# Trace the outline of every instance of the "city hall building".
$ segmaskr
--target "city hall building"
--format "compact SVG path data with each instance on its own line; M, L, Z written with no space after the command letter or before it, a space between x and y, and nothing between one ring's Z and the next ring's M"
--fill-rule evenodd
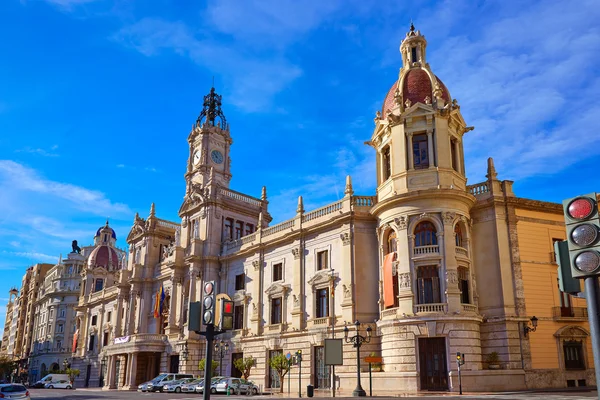
M181 161L187 183L177 222L159 218L153 204L146 219L136 215L127 239L129 250L126 266L119 267L119 254L106 251L118 260L100 265L90 258L85 265L76 317L77 338L73 342L73 365L83 371L76 384L129 390L163 372L198 373L198 362L205 357L205 339L187 328L188 303L200 300L203 282L216 280L219 292L230 294L235 303L235 330L221 337L230 343L230 350L223 358L223 374L240 375L232 365L235 359L252 356L258 361L249 378L266 388L277 388L282 384L267 362L274 355L302 350L301 384L350 391L356 386L356 350L351 343L344 343L344 365L335 368L335 380L324 362L324 338L343 338L346 323L355 336L355 321L360 321L359 334L372 327L372 339L360 348L361 359L372 354L384 359L372 378L377 391L458 390L456 353L463 353L462 384L466 391L508 390L595 385L585 301L559 292L552 243L565 237L561 205L516 197L509 180L500 180L490 158L485 182L466 185L463 144L472 129L464 119L457 101L428 64L425 37L412 26L400 46L402 66L375 117L375 127L368 143L376 154L376 193L355 193L348 176L344 198L315 210L305 210L300 196L295 217L272 226L266 188L256 197L230 189L232 133L214 89L204 98L204 107L188 137L189 158ZM290 384L298 390L298 370L294 366ZM363 373L363 387L368 387L368 376Z

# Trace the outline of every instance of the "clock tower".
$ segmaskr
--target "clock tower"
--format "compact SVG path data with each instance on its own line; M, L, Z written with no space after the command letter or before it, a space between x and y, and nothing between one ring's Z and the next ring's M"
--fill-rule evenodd
M210 185L218 185L222 187L228 187L231 179L229 153L232 142L228 125L221 109L221 102L222 96L218 95L213 87L208 95L204 96L203 108L189 135L188 140L190 150L186 175L187 188L186 192L192 191L192 184L199 184L203 187Z

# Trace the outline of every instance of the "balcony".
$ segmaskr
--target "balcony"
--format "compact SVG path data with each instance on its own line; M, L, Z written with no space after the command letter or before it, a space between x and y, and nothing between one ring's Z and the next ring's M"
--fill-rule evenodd
M414 306L415 312L416 314L425 313L445 313L446 311L447 304L445 303L432 303L428 304L419 304Z
M456 246L455 249L456 255L466 257L468 257L468 252L466 248Z
M554 321L587 321L588 317L587 308L583 307L559 307L552 307L552 313Z
M331 317L321 317L319 318L312 318L314 319L308 321L309 328L326 328L330 326L331 324Z
M425 255L434 254L436 255L439 254L439 245L428 245L426 246L422 246L414 247L413 250L413 256L421 256Z

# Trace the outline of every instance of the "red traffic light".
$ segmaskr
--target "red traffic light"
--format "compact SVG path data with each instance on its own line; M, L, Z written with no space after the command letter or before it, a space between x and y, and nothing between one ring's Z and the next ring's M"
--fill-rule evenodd
M227 301L224 302L224 307L223 312L227 314L232 313L233 313L233 304L234 303Z
M593 214L595 204L591 199L584 197L578 197L569 204L567 208L567 212L570 217L576 220L583 220L589 217Z
M213 293L214 289L214 284L211 282L206 282L204 286L204 291L206 295L209 295Z

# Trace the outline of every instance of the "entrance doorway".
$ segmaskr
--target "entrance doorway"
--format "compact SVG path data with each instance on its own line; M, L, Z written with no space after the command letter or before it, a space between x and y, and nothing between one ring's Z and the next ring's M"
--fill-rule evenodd
M237 353L233 353L232 356L231 373L231 377L237 378L241 378L242 376L242 371L241 371L235 366L235 362L240 359L243 359L243 354L244 353L241 352Z
M330 388L331 381L330 374L330 367L327 365L325 365L325 351L324 346L314 346L315 356L314 370L315 382L315 388L321 389L325 389Z
M174 355L170 357L170 368L169 372L172 373L178 373L179 371L179 355Z
M89 387L89 383L91 375L91 364L88 364L87 366L86 373L86 377L84 387Z
M445 338L418 338L420 370L420 390L448 390L446 350Z

